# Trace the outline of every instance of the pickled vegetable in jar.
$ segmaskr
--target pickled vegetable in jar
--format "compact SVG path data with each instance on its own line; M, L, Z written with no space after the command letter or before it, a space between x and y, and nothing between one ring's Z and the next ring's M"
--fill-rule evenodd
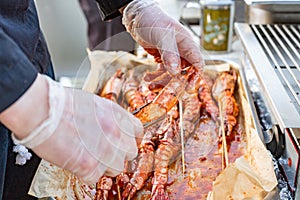
M204 1L201 6L202 13L201 22L201 44L204 49L210 51L226 51L226 52L230 50L230 46L232 34L233 8L233 3L230 1Z

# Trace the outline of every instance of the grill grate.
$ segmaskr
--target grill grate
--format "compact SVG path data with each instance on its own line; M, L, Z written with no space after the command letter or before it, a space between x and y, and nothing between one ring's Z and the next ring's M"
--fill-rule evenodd
M300 159L299 149L300 133L300 100L299 96L300 90L300 27L299 25L281 24L254 24L250 25L245 23L236 23L235 28L236 32L241 40L244 49L244 55L243 64L254 72L259 88L258 92L262 98L262 102L266 104L267 111L270 111L270 119L266 122L271 122L272 128L263 132L267 139L273 137L270 143L274 146L269 146L270 149L275 149L277 154L277 149L283 148L283 152L278 160L284 176L287 180L289 190L292 192L293 199L299 199L300 193L299 191L300 185L299 163ZM284 197L280 195L280 199L286 199ZM272 143L275 137L276 144ZM279 193L283 194L282 189Z
M250 25L258 40L262 46L278 77L282 83L287 92L299 113L300 113L300 38L299 25L278 25L269 24L267 25Z

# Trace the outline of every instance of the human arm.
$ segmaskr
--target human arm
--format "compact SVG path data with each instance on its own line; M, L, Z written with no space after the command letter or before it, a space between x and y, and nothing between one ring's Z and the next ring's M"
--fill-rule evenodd
M104 174L115 176L123 170L124 160L132 159L137 155L136 137L141 136L143 130L139 121L125 110L115 103L86 92L69 88L64 88L57 83L42 75L38 75L37 79L23 96L11 106L0 114L0 120L10 129L14 132L16 138L22 140L16 142L31 148L37 155L54 164L72 172L81 178L87 183L94 183ZM32 121L28 118L32 119L39 118L39 124L33 123L26 124L25 121ZM38 105L31 101L32 98L36 98L40 103ZM37 111L38 106L45 108Z
M95 95L78 90L74 90L70 88L64 88L54 81L49 79L33 70L33 80L16 99L12 99L7 106L2 106L2 98L0 103L3 108L0 113L0 121L12 131L16 139L19 142L32 149L36 154L52 163L64 168L74 173L88 183L95 183L104 172L110 175L115 175L123 169L124 160L133 158L137 154L136 137L143 131L139 121L118 105L103 99ZM1 44L9 44L5 47L15 50L6 55L0 54L0 60L4 59L8 62L1 63L1 68L2 72L6 72L3 77L11 78L19 67L18 63L25 63L24 70L30 70L32 66L15 43L7 37L2 37L0 31L0 38ZM15 84L25 85L27 79L18 80L15 78L16 83L4 83L3 79L0 80L2 87L12 87L7 90L10 96L14 91ZM19 53L15 58L18 58L19 62L12 63L15 51ZM9 71L10 67L16 71ZM11 65L4 65L9 62Z
M0 100L0 113L12 104L29 88L36 78L38 73L37 71L30 62L27 57L20 48L14 41L14 40L7 35L4 30L0 26L0 76L1 74L0 83L0 93L1 91Z
M181 24L175 19L171 17L165 12L162 9L155 0L133 0L123 9L123 22L128 32L130 32L133 38L159 62L163 63L168 72L174 75L180 72L181 68L191 64L201 70L204 64L200 50L200 46L194 41L190 32Z
M155 0L96 0L99 4L100 10L102 12L104 20L112 18L122 13L123 15L123 23L128 31L132 36L149 54L153 55L156 61L163 63L168 72L174 75L180 72L182 68L192 64L192 65L201 70L202 70L204 64L200 50L200 46L194 41L192 36L188 29L186 28L175 19L169 16L159 5Z

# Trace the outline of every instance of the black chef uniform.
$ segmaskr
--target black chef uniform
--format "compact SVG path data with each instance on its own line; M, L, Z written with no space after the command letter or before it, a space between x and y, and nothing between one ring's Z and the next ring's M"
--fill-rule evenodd
M47 74L54 79L51 60L44 37L40 29L36 8L34 4L34 0L1 0L0 3L0 113L15 102L18 98L24 94L34 81L38 73ZM16 200L35 199L27 194L33 177L40 161L40 160L32 151L33 157L23 166L17 166L15 163L15 155L12 151L13 143L11 139L11 132L0 123L0 199L7 200ZM99 5L103 19L110 19L119 15L118 9L132 0L98 0Z

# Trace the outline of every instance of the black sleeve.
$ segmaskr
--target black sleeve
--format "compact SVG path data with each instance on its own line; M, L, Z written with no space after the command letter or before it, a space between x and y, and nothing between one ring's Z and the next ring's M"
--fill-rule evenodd
M96 0L98 3L100 9L100 13L103 20L108 20L116 17L120 15L119 9L121 8L132 1L133 0Z
M0 28L0 112L4 111L7 108L16 101L19 97L23 95L27 89L31 86L37 76L37 71L27 57L22 51L16 43Z

